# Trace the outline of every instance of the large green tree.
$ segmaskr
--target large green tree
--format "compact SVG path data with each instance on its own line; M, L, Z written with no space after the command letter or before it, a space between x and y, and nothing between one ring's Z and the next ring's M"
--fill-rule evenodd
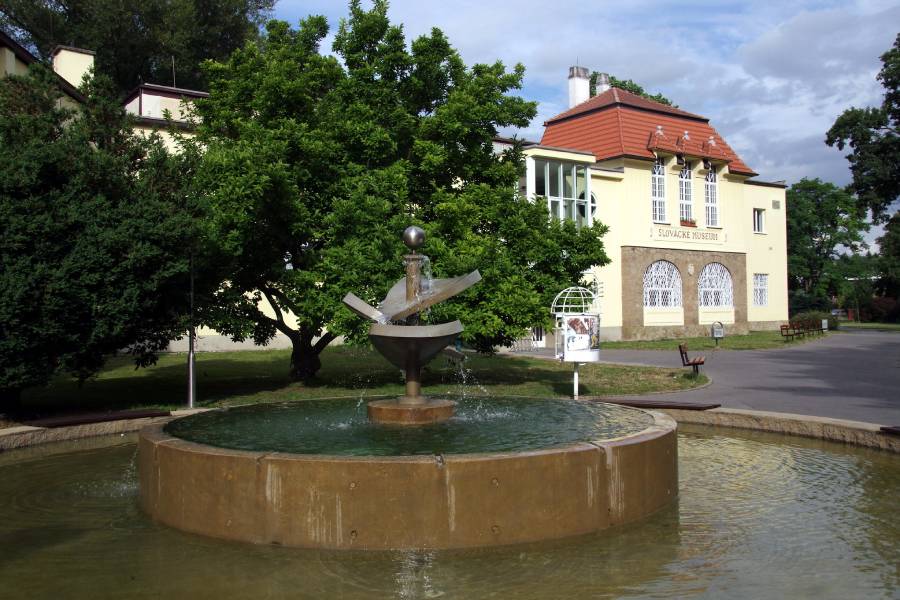
M453 300L432 309L428 318L438 321L460 317L466 328L464 339L481 351L512 342L530 326L549 321L548 306L555 292L578 281L587 267L608 262L600 237L605 229L600 223L589 229L550 220L542 203L531 203L517 194L524 164L519 149L496 156L491 141L501 126L525 126L535 114L535 105L509 93L521 86L523 67L508 71L501 63L467 66L437 28L407 44L401 27L389 23L386 2L376 1L368 12L356 1L335 35L332 56L319 50L328 30L324 17L309 17L294 31L284 22L269 22L266 37L235 52L228 61L209 66L210 98L197 104L201 123L196 141L204 150L196 181L197 193L210 209L208 239L217 240L227 285L220 290L216 307L204 315L205 321L223 333L264 344L279 331L292 340L291 375L308 381L320 367L319 353L338 335L360 338L366 324L341 305L341 297L351 291L375 305L403 273L401 231L410 224L422 225L429 235L423 251L432 258L435 276L459 275L480 268L484 281ZM275 312L264 313L264 298Z
M851 152L848 156L853 179L850 188L858 197L858 211L863 214L871 210L874 222L885 222L890 216L890 205L900 199L900 34L898 34L893 47L881 56L883 66L877 77L886 91L880 107L850 108L841 114L827 133L826 143L842 150L849 145Z
M14 405L23 389L44 383L57 372L69 372L82 379L96 372L109 354L127 349L141 365L152 363L156 352L186 330L189 245L195 231L191 209L179 182L182 173L178 159L167 154L160 140L133 137L127 117L102 77L83 87L88 102L77 111L62 109L54 75L38 64L29 76L0 79L0 320L0 405Z
M787 241L789 288L806 294L821 295L834 292L834 281L841 278L835 270L835 261L842 252L857 252L863 245L862 233L868 230L867 223L857 210L855 198L845 190L817 178L812 180L804 178L787 190Z
M247 40L255 37L259 27L270 13L275 0L3 0L0 4L0 26L4 26L25 45L46 59L56 45L70 45L97 51L96 70L111 77L121 92L126 92L141 82L169 85L173 83L173 57L175 64L175 83L181 87L202 89L206 86L200 64L206 59L224 59Z

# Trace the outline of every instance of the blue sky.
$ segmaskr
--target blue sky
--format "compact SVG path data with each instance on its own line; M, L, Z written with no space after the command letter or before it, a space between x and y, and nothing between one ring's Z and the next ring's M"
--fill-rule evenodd
M784 0L702 2L606 1L458 0L450 2L395 0L390 4L391 21L403 24L409 40L435 26L442 29L467 63L501 61L511 66L520 61L527 68L522 97L539 102L537 118L519 136L539 140L543 121L567 108L567 71L575 63L639 82L650 92L661 92L685 110L706 116L735 150L765 180L785 180L790 183L812 176L844 186L851 179L843 153L824 145L824 134L846 107L878 105L883 92L875 77L881 65L878 57L891 46L900 28L900 3L871 0L817 2ZM294 23L307 14L325 14L333 30L347 13L346 2L278 0L274 16Z

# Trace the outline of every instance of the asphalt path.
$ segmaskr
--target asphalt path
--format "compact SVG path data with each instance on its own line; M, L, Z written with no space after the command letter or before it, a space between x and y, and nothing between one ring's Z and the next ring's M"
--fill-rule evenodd
M712 384L698 390L641 396L627 396L629 400L641 399L679 403L719 403L724 407L811 415L876 423L883 425L900 425L900 332L856 331L834 332L821 339L777 349L745 351L716 350L690 354L703 354L707 361L702 371L712 379ZM683 368L677 351L631 350L605 350L601 349L602 362Z

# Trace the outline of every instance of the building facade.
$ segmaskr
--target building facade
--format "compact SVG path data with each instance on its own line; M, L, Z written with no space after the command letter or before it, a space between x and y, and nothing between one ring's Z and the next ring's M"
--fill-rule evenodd
M746 333L750 330L773 329L788 318L785 183L771 183L754 180L757 174L736 154L706 118L606 86L601 75L597 96L588 97L588 69L572 66L569 79L570 109L547 121L541 143L525 143L526 173L520 189L533 201L546 202L551 218L568 219L583 227L599 220L610 228L604 241L611 264L586 271L584 280L598 291L602 338L609 340L709 335L711 323L722 322L729 333ZM543 335L534 335L538 346Z

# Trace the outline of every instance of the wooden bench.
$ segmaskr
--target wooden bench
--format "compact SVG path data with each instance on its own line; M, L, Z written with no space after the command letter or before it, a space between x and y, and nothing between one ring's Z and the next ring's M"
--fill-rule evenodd
M692 359L688 357L686 344L680 344L678 346L683 366L686 367L692 367L694 376L699 375L699 367L705 363L705 357L696 357Z
M795 334L792 330L790 325L785 324L780 326L780 332L782 337L784 338L785 342L789 341L793 341Z

